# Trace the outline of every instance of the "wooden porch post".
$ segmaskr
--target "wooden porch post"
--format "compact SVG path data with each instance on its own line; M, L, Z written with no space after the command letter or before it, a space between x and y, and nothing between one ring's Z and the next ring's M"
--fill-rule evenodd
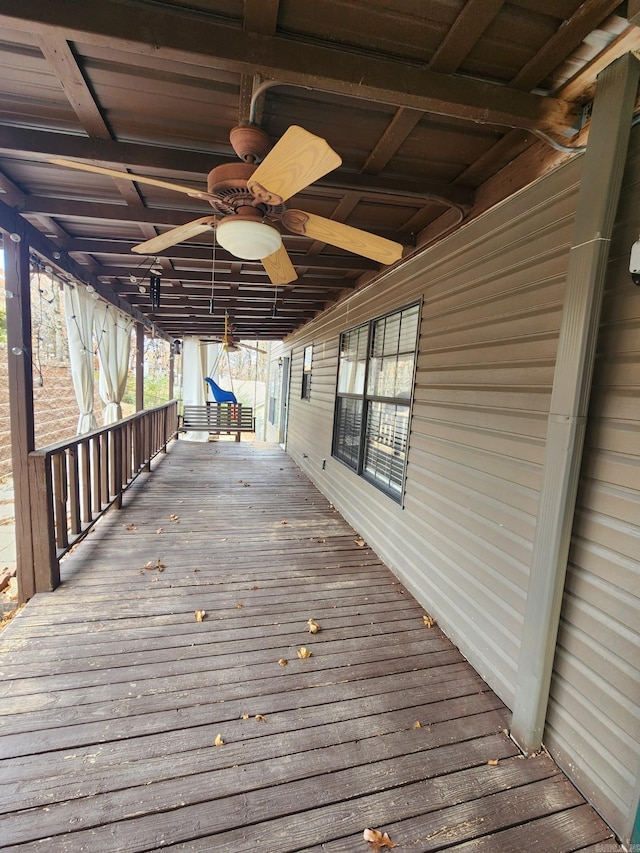
M16 528L16 548L18 592L20 602L24 602L34 595L36 589L31 520L32 503L29 483L28 454L35 449L31 347L31 323L29 245L24 232L16 232L12 237L19 237L20 241L16 242L7 235L4 240L5 263L8 372L12 459Z
M169 366L169 381L168 396L169 400L172 400L174 395L175 369L175 357L173 344L170 351Z
M140 323L136 323L136 360L135 364L136 394L136 412L144 410L144 341L145 333L144 326Z
M598 78L593 114L578 201L572 246L570 252L565 295L547 431L542 480L516 684L514 710L511 728L513 737L528 754L540 748L546 719L582 457L600 317L611 237L626 162L631 123L640 74L640 62L629 53L607 67Z

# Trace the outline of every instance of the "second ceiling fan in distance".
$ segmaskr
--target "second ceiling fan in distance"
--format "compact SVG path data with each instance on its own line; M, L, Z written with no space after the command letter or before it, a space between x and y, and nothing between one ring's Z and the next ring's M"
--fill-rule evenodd
M188 239L215 229L218 243L239 259L260 260L273 284L288 284L298 278L283 242L277 222L290 232L327 243L386 265L394 263L402 257L402 245L390 240L333 220L300 210L287 208L284 202L342 164L341 159L325 140L296 125L291 126L268 153L269 137L257 125L241 125L231 130L230 139L236 153L243 162L219 165L209 172L206 191L171 182L70 160L51 158L50 163L168 189L208 201L216 211L216 215L201 217L133 247L133 252L151 256Z

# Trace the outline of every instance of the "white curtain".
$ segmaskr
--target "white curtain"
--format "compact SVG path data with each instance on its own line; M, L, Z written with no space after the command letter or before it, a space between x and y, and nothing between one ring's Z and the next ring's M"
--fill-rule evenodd
M99 301L95 307L95 330L100 369L99 376L99 394L105 406L103 420L105 426L116 422L122 418L121 402L126 388L129 362L130 345L133 320L105 302Z
M83 434L98 427L94 414L94 372L93 325L95 302L92 294L87 291L84 285L64 284L64 304L72 377L76 398L80 412L76 434Z
M199 339L194 337L186 337L183 342L183 401L185 405L197 405L204 406L206 398L204 378L207 374L206 368L207 360L207 347L202 345ZM203 431L189 431L184 434L184 440L207 442L209 438L208 433Z

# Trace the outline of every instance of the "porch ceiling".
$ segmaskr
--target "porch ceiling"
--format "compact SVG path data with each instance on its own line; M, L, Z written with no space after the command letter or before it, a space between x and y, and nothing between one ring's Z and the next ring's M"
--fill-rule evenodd
M0 198L56 243L63 257L68 256L172 336L221 333L225 309L240 337L282 338L380 271L377 263L319 241L282 232L298 278L276 292L259 262L244 261L216 248L214 315L210 314L213 236L207 233L159 253L163 284L161 307L156 312L130 276L145 274L152 260L131 253L132 245L213 211L206 201L154 187L51 165L47 158L65 156L205 189L207 172L218 164L237 161L229 143L229 129L249 119L252 94L265 79L280 81L255 99L257 120L275 142L293 123L325 138L340 155L344 165L290 199L289 205L402 242L408 255L533 179L558 154L534 135L541 130L568 144L576 142L578 106L591 98L596 73L622 53L640 47L640 31L623 17L616 0L446 0L425 4L409 0L201 0L165 2L104 0L99 5L63 0L3 0L0 10Z

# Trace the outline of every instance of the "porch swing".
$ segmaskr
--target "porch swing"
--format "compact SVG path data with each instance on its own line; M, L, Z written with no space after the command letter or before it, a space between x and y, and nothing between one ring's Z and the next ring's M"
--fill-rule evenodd
M209 374L204 380L209 387L213 398L216 403L230 403L237 405L238 401L233 390L233 380L229 355L229 350L238 350L238 344L233 340L228 315L225 311L224 322L224 332L222 338L213 342L219 343L221 345L214 364ZM217 375L219 366L224 355L227 357L227 365L232 391L223 390L214 380L212 376Z
M204 377L214 401L208 400L204 406L184 406L183 430L205 431L211 434L230 434L235 433L236 441L240 441L241 432L253 432L255 428L252 408L239 403L233 389L233 380L229 352L245 346L234 339L227 314L225 312L224 334L220 339L201 341L203 345L209 343L219 343L221 346L209 375ZM225 353L227 358L227 366L232 390L226 390L219 386L213 378L217 373ZM255 347L247 346L247 348L262 351Z

